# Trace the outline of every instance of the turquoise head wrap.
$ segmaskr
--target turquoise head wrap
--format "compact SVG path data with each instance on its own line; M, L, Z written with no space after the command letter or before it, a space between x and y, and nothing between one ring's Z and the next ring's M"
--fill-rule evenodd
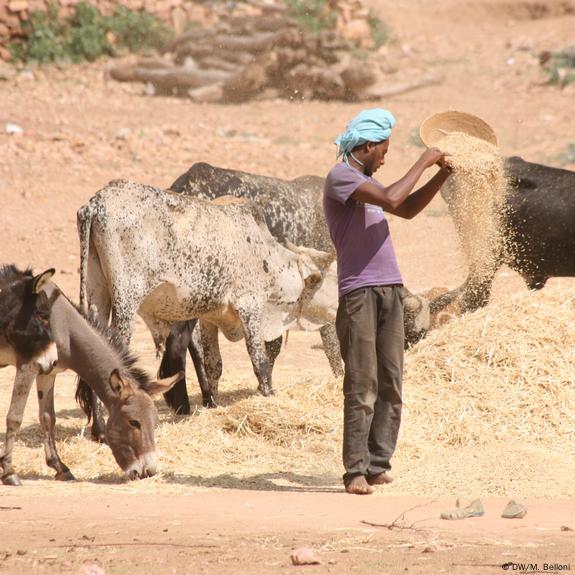
M349 122L344 133L340 134L334 142L338 147L338 158L343 155L344 159L348 156L354 148L367 142L374 142L378 143L389 139L396 122L395 117L387 110L380 108L366 109L361 112Z

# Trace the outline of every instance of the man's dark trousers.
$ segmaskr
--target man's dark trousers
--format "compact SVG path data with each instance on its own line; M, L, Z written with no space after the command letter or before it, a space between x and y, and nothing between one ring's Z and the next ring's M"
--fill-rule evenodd
M404 336L402 286L374 286L356 289L340 298L336 322L336 327L345 366L344 389L344 423L343 460L345 471L344 480L346 484L357 475L375 476L391 468L390 461L396 446L401 421Z

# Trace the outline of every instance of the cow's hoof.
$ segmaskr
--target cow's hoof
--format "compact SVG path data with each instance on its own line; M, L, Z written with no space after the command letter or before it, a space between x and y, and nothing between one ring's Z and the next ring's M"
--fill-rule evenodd
M59 481L75 481L76 479L72 473L71 474L70 470L66 470L66 471L59 472L55 475L55 479Z
M20 479L17 474L14 473L9 475L2 477L2 482L4 485L11 486L21 486L22 484L21 480Z
M266 397L275 395L275 391L269 386L261 386L263 387L258 387L258 392L259 390L260 394Z
M214 409L218 407L217 403L216 403L214 398L211 395L208 399L204 399L203 402L203 407L210 409Z
M106 441L105 433L101 433L97 432L96 433L92 432L91 435L91 440L97 443L106 444L107 444L107 439Z

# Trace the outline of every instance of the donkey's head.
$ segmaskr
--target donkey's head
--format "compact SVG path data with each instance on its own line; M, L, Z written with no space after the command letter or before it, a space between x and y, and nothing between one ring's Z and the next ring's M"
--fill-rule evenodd
M137 479L152 476L157 472L157 459L155 448L154 432L158 416L152 397L154 395L167 392L173 385L183 377L183 371L172 377L141 385L141 381L136 381L129 372L120 373L116 368L110 375L109 384L116 399L108 405L109 416L106 427L106 439L118 464L130 479Z
M37 275L33 275L29 270L22 272L14 266L5 266L0 269L0 333L14 352L17 365L28 364L36 364L41 373L47 374L56 366L58 357L50 325L50 317L52 302L44 290L54 274L55 269L49 269Z

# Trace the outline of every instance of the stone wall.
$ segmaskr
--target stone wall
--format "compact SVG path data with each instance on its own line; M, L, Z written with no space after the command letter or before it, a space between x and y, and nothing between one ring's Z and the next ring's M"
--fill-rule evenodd
M188 21L198 22L207 27L215 25L222 17L230 15L230 3L224 0L83 0L98 7L100 11L107 14L112 13L118 5L123 5L133 10L144 10L154 15L175 29L176 33L182 32ZM47 11L49 5L56 5L63 19L72 14L74 5L80 0L0 0L0 59L9 60L10 54L6 46L12 37L22 36L23 30L22 25L29 19L30 11ZM366 42L369 46L368 10L362 5L362 0L328 0L326 9L335 15L334 26L340 33L354 44L360 47ZM233 4L233 16L255 16L275 14L285 12L285 5L282 0L239 0Z

